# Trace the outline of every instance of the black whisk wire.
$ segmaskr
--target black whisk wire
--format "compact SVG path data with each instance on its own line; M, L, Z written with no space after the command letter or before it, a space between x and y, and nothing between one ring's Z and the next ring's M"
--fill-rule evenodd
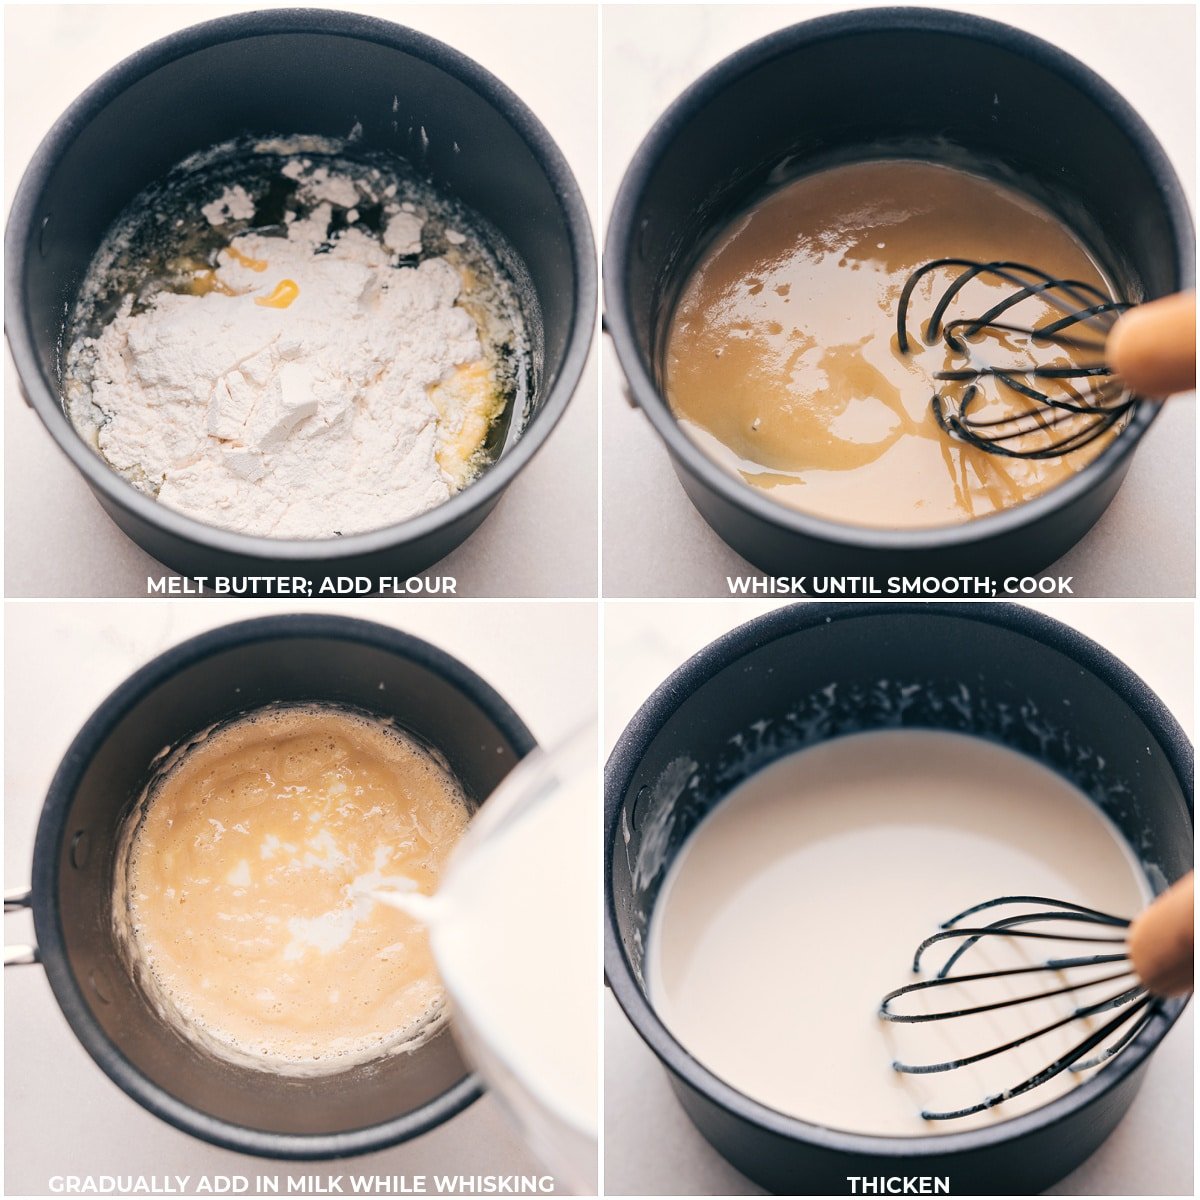
M914 972L920 971L920 960L927 947L959 936L967 939L952 954L939 972L940 976L946 976L962 956L984 936L997 930L1048 920L1104 925L1124 929L1128 928L1128 921L1093 909L1041 897L1012 897L977 906L943 924L941 932L926 939L917 949L913 963ZM1004 917L980 929L964 929L957 926L957 922L986 908L1015 903L1049 905L1050 909ZM1048 940L1058 940L1123 943L1123 937L1111 938L1087 937L1076 934L1049 934L1042 932L1015 935Z
M1079 1064L1078 1059L1103 1043L1122 1026L1155 1003L1149 995L1143 995L1141 999L1119 1013L1104 1025L1037 1073L1011 1088L989 1096L976 1104L952 1111L923 1110L922 1117L927 1120L951 1120L984 1111L1042 1085L1068 1069L1085 1070L1089 1064ZM1147 1012L1118 1048L1123 1049L1149 1021L1154 1012ZM1107 1060L1112 1055L1107 1052L1098 1057L1098 1062Z
M895 1023L916 1024L1000 1010L1028 1002L1078 992L1099 984L1112 982L1129 977L1133 973L1128 969L1082 982L986 1004L932 1013L897 1014L889 1008L892 1001L913 993L955 985L1004 978L1013 978L1026 974L1051 972L1057 974L1068 967L1094 965L1127 961L1127 955L1098 955L1061 960L1043 965L988 972L922 981L904 986L889 993L882 1001L880 1016Z
M1113 298L1086 281L1059 279L1024 263L944 258L925 264L909 277L902 290L897 311L897 339L900 353L910 354L909 320L913 298L920 281L939 269L959 269L959 273L939 296L921 334L928 346L941 340L955 356L973 357L968 342L985 333L1026 338L1031 344L1094 352L1099 360L1081 365L1042 365L1033 360L1000 365L977 363L933 372L939 383L962 385L956 404L946 388L932 397L931 410L941 429L954 438L990 454L1029 461L1057 458L1086 446L1126 419L1139 402L1102 359L1107 333L1119 315L1132 305ZM973 280L1003 281L1014 289L980 315L946 319L951 305ZM980 417L975 413L980 403L988 400L980 382L991 378L1019 407L1000 416ZM1063 315L1040 325L1023 325L1003 318L1030 299L1041 301ZM1080 336L1081 330L1091 330L1097 337ZM1080 390L1074 381L1089 385Z
M1039 896L997 897L959 912L917 947L911 968L918 973L923 957L930 948L957 939L961 941L934 978L913 982L889 992L880 1003L879 1016L887 1022L912 1025L951 1020L1075 994L1115 983L1118 989L1098 999L1077 1004L1068 1014L1003 1043L957 1059L921 1064L893 1062L895 1071L915 1075L940 1074L991 1059L1074 1023L1112 1012L1114 1016L1036 1073L1012 1087L958 1110L922 1111L926 1120L950 1120L978 1113L1031 1090L1067 1070L1081 1072L1105 1063L1130 1044L1158 1010L1158 1004L1136 977L1124 945L1129 920L1082 905ZM1040 963L956 975L953 971L966 951L990 939L1119 945L1120 950L1052 958ZM994 1000L977 1001L932 1012L897 1012L896 1003L906 997L958 987L1049 974L1058 975L1062 984ZM962 926L958 923L988 911L1015 905L1035 905L1037 911L1006 914L987 924ZM1112 969L1069 979L1064 972L1105 967ZM1071 925L1089 925L1109 932L1086 934L1077 932ZM1053 929L1030 929L1023 926L1053 923ZM1086 1057L1098 1047L1104 1047L1098 1054Z

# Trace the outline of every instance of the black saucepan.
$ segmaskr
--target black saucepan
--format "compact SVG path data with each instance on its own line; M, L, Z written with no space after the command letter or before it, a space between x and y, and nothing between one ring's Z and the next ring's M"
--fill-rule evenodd
M65 1017L88 1052L113 1080L144 1107L184 1131L223 1146L272 1158L306 1159L340 1157L382 1148L420 1134L456 1114L482 1093L447 1028L417 1049L326 1076L301 1078L230 1064L178 1035L146 998L116 939L112 917L115 850L124 818L151 776L156 758L217 722L273 702L327 702L385 715L438 751L458 778L472 804L478 805L537 743L502 697L463 664L428 643L380 625L337 617L286 615L224 626L179 645L140 669L107 698L85 724L66 753L48 791L37 832L30 894L40 959Z
M642 967L650 916L669 864L703 816L738 782L780 756L817 742L864 730L904 727L943 729L989 738L1031 756L1075 784L1117 824L1158 891L1192 869L1192 747L1178 724L1144 682L1109 653L1072 629L1033 611L1009 604L804 604L779 609L734 630L693 657L650 697L621 736L607 766L605 781L606 978L635 1028L664 1064L681 1103L702 1134L738 1169L775 1193L848 1194L848 1176L947 1176L952 1194L1026 1194L1040 1192L1077 1166L1102 1142L1133 1101L1149 1059L1187 1001L1170 1000L1120 1056L1077 1088L1028 1114L986 1128L934 1137L899 1138L847 1134L788 1117L749 1099L708 1071L671 1037L648 999Z
M661 391L664 334L677 294L708 238L780 175L790 178L831 163L891 155L928 158L1006 179L1056 212L1087 241L1126 296L1151 299L1188 286L1194 278L1193 226L1178 178L1153 134L1127 102L1097 75L1061 50L1029 34L970 14L914 8L865 8L807 21L767 36L721 62L684 91L647 134L626 172L612 210L604 256L605 319L631 393L665 443L687 495L716 533L751 562L771 574L982 576L1030 575L1056 560L1091 528L1115 495L1139 441L1157 413L1157 405L1142 405L1127 430L1090 465L1050 493L1009 510L956 526L903 532L855 527L790 510L716 465L679 427Z
M545 128L503 83L457 51L421 33L384 21L332 10L276 10L231 16L198 25L154 43L114 67L75 101L42 142L17 191L6 233L5 326L26 399L116 523L151 555L182 573L194 575L286 574L319 579L327 573L411 576L447 554L476 529L546 439L578 384L592 338L596 299L595 252L586 210L571 170ZM223 531L161 506L116 475L77 435L62 409L60 380L66 323L90 260L114 219L139 192L194 152L243 136L309 134L344 139L357 123L363 150L389 152L404 158L440 190L474 210L499 230L514 253L532 342L535 381L523 433L479 479L445 504L394 527L329 540L275 540Z

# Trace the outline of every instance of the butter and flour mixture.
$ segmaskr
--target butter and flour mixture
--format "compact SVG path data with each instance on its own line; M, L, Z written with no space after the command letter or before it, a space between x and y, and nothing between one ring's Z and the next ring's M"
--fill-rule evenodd
M183 174L183 182L140 198L100 250L81 298L65 372L67 412L75 426L114 470L162 504L209 524L252 535L299 539L328 538L382 528L429 510L469 484L498 452L524 383L524 338L518 306L494 256L460 212L451 214L425 187L379 166L268 142Z
M903 354L897 344L897 314L904 283L923 265L939 259L1029 262L1061 279L1078 279L1116 298L1096 258L1061 218L1012 187L966 170L917 159L884 158L841 164L802 176L764 195L718 234L689 277L672 318L665 359L665 387L673 412L692 439L722 467L778 504L842 524L881 529L920 529L957 525L1015 507L1071 480L1119 434L1116 427L1076 452L1037 458L1001 456L949 436L934 415L930 397L947 389L934 372L961 366L941 345ZM1092 350L1044 345L1041 360L1028 348L980 345L979 352L1008 363L1026 358L1057 369L1087 366ZM1029 411L1030 399L1015 386L998 384L983 389L980 416L996 420ZM962 292L963 313L981 314L1014 295L1007 282L979 278ZM1004 318L1022 324L1051 323L1063 315L1047 299L1031 296ZM916 294L927 315L959 271L946 267L926 276ZM1023 448L1049 448L1068 431L1044 429Z
M224 1058L292 1074L335 1072L386 1054L416 1048L439 1030L446 1019L445 996L423 927L375 904L367 892L386 883L431 895L450 851L465 831L470 813L461 786L431 751L400 730L364 713L316 704L262 709L217 727L176 752L133 811L120 847L114 881L114 912L118 934L150 1000L178 1032Z

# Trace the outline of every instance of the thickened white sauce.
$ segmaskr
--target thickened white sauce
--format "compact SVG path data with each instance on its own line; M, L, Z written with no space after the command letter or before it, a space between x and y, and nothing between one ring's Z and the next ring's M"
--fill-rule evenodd
M848 735L783 758L741 784L702 821L672 864L653 913L647 962L650 997L666 1026L692 1055L733 1087L783 1114L851 1132L899 1136L959 1132L1040 1107L1079 1082L1071 1072L985 1113L951 1121L926 1121L921 1110L964 1107L1025 1080L1099 1025L1080 1022L989 1061L941 1075L900 1075L892 1061L937 1062L998 1045L1069 1013L1080 999L1061 998L956 1021L899 1026L878 1019L879 1002L886 993L916 979L910 965L915 947L955 913L994 896L1021 894L1054 897L1130 917L1148 901L1147 884L1120 834L1081 792L1030 758L981 739L939 731L907 730ZM1080 952L1073 944L979 945L963 965L977 971ZM974 984L968 1004L1047 990L1059 976L1049 975L1002 984ZM959 1008L965 990L941 991L936 1007ZM1111 984L1083 993L1085 1001L1118 988Z

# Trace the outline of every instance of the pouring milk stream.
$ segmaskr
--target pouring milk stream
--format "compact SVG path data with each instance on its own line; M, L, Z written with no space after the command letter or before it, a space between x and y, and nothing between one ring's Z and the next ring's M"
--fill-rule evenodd
M586 1194L596 1187L598 1059L598 925L594 908L599 889L599 831L594 802L596 783L596 729L590 722L548 752L536 749L512 771L475 816L448 862L437 893L432 898L395 886L370 889L369 896L427 925L435 960L455 1008L452 1028L466 1054L494 1090L530 1145L570 1189Z

